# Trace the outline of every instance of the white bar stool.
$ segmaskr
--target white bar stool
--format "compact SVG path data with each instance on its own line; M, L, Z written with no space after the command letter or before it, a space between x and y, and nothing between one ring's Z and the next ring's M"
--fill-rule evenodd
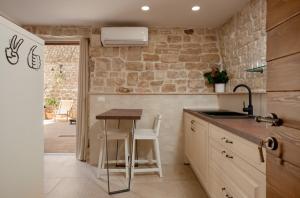
M125 160L121 160L117 161L118 160L111 160L107 162L110 164L107 164L106 159L106 151L105 134L102 134L100 138L101 143L101 147L100 151L98 164L97 177L100 178L101 173L106 173L105 163L107 166L112 163L123 162L125 161L125 168L110 168L109 171L115 173L125 173L127 179L129 176L129 159L128 161L129 153L128 149L129 147L129 133L122 131L119 129L111 129L107 131L107 140L118 140L118 141L122 140L124 141L125 151Z
M154 121L153 128L154 129L135 129L134 133L133 144L133 152L132 161L133 159L132 168L132 178L134 175L134 173L143 173L154 172L158 172L160 177L162 177L162 171L160 155L159 144L158 138L159 134L161 120L162 116L161 115L157 115ZM135 160L136 150L136 141L138 141L139 140L150 140L154 142L154 146L155 160L149 160L149 163L156 163L157 167L153 168L135 168L135 163L142 163L145 161L143 160Z

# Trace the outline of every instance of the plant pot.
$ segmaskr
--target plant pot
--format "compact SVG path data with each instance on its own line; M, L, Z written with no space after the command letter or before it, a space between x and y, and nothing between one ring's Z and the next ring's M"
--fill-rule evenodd
M45 113L45 119L49 120L53 119L54 115L54 108L50 107L47 107L44 109Z
M215 92L218 93L224 93L225 91L225 83L217 83L213 86L215 86Z

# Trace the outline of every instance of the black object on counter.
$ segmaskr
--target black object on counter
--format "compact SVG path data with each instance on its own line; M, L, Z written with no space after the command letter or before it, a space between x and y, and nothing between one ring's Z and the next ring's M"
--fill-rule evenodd
M270 116L265 117L261 116L256 116L255 118L256 122L265 122L269 123L273 126L281 126L283 124L283 120L279 118L278 117L275 113L271 113Z

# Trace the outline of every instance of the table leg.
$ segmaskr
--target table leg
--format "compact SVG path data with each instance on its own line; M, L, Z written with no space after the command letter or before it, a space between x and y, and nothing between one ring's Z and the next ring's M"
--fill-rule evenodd
M136 122L137 121L133 120L132 130L131 132L130 145L130 149L129 164L129 177L128 188L130 192L131 186L131 178L132 166L134 166L134 164L132 164L133 146L134 137L134 133L136 126Z
M107 173L108 187L108 191L110 194L110 182L109 167L109 162L108 157L109 159L108 154L108 142L107 131L107 127L106 118L104 121L104 125L105 139L105 143L106 157L106 161Z
M105 138L106 150L106 154L107 170L108 188L108 194L110 195L122 193L127 192L129 192L131 188L131 179L132 163L133 145L133 141L134 133L136 126L136 122L137 121L133 120L133 124L131 132L130 145L130 155L128 156L129 162L129 173L128 188L126 189L114 191L111 192L110 189L110 180L109 171L108 148L107 128L107 126L106 120L105 118L104 123Z

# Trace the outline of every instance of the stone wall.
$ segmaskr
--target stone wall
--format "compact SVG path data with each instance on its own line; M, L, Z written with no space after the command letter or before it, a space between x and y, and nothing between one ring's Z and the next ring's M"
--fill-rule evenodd
M45 60L44 71L44 81L45 87L44 98L55 98L59 100L74 100L73 109L73 113L76 114L77 105L78 83L79 58L79 45L46 45L44 49Z
M90 91L98 93L156 93L196 93L211 92L210 88L206 85L203 76L203 72L209 70L210 66L215 65L220 63L220 57L217 34L215 30L204 29L162 28L150 28L149 35L149 46L143 47L104 48L100 46L100 40L99 31L91 35L91 42L90 53L92 66L90 76Z
M245 69L250 68L258 63L261 64L265 64L266 60L266 0L251 0L241 11L233 16L229 21L219 28L218 35L219 33L221 54L223 59L224 66L228 71L230 76L230 80L227 86L227 91L231 92L234 86L240 83L244 83L250 86L255 91L266 91L266 70L263 74L257 73L251 73L245 72Z
M149 46L145 47L141 47L103 48L100 44L100 28L94 27L82 27L40 26L23 26L28 30L43 38L56 37L75 37L82 36L90 38L90 92L97 93L181 93L185 94L192 93L203 93L212 91L212 86L206 84L202 74L212 66L221 64L221 60L217 32L215 29L209 29L197 28L193 29L175 28L150 28L149 33Z
M103 48L100 44L100 27L54 26L25 26L25 28L34 33L45 38L52 37L90 37L90 62L89 66L90 70L90 93L97 93L180 93L186 94L193 93L204 93L213 91L211 86L207 85L202 74L212 66L220 63L224 64L224 68L228 70L230 76L230 80L227 86L227 91L232 91L233 87L240 83L246 83L255 91L265 91L266 85L266 71L262 74L245 72L245 69L256 66L257 62L261 64L265 64L266 54L266 0L251 0L245 7L222 26L216 30L197 28L193 29L175 28L150 28L149 35L150 42L148 47Z

